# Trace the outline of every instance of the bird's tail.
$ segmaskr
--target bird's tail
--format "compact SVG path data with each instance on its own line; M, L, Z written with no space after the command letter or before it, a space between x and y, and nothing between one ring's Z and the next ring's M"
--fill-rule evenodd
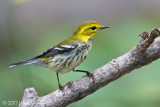
M23 65L31 64L36 63L36 61L32 59L30 60L25 60L20 62L14 63L8 66L9 68L12 67Z

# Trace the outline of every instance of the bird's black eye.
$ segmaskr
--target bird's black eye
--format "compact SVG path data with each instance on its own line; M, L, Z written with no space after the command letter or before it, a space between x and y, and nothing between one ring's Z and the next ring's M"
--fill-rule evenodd
M92 29L90 30L94 30L98 28L94 26L90 28Z

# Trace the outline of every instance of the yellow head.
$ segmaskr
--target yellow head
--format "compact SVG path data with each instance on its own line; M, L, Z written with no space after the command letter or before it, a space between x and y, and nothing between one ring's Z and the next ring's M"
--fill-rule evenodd
M57 47L61 45L65 45L70 43L73 42L88 42L88 40L92 39L98 32L99 31L102 29L108 28L110 27L103 26L97 22L95 21L88 21L83 23L76 29L76 30L73 35L73 36L70 37L65 40L57 45L56 45Z
M81 39L81 41L86 42L90 39L94 37L101 29L109 28L110 27L103 26L97 22L95 21L87 21L83 23L76 29L76 30L73 35L73 37L78 38L76 39Z

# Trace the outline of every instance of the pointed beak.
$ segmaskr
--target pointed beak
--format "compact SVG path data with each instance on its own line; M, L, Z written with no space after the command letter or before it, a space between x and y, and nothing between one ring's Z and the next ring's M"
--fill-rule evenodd
M102 25L100 28L100 30L105 29L110 27L106 26Z

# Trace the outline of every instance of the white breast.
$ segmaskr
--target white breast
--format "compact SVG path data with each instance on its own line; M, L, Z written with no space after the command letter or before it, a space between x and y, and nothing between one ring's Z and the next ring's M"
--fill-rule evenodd
M84 43L86 44L79 44L81 45L74 50L60 55L55 56L51 61L50 65L49 65L52 71L61 73L65 73L73 69L79 65L79 64L83 62L83 61L87 56L91 48L91 43L87 44L89 43Z

